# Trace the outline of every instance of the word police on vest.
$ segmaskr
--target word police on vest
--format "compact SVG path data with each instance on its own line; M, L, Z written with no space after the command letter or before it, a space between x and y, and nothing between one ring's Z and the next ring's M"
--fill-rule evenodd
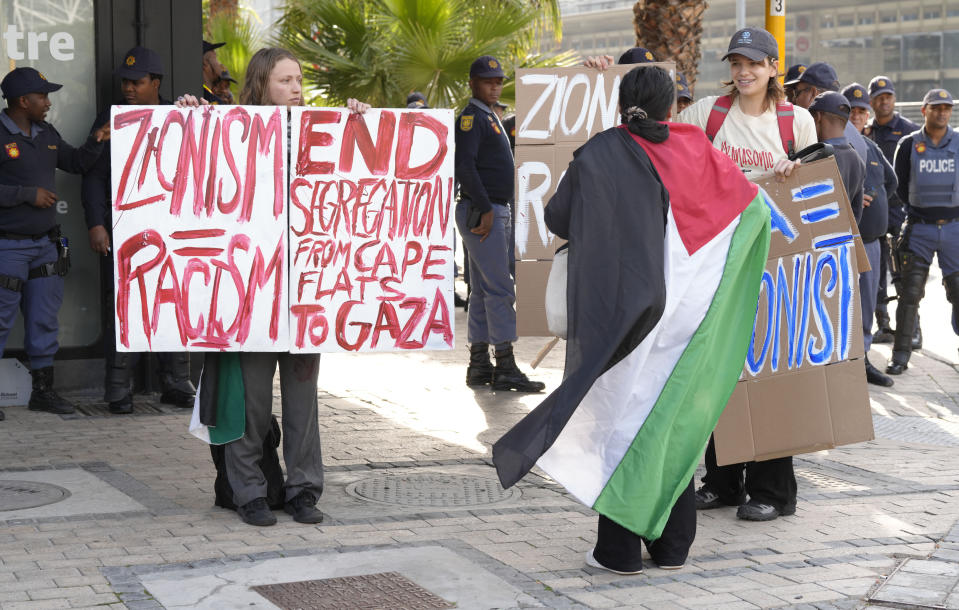
M75 42L73 36L66 32L56 32L51 35L46 32L22 32L16 25L10 24L2 35L4 42L4 47L6 55L9 60L36 60L41 59L40 52L40 43L47 43L50 57L57 61L70 61L74 60Z
M951 174L956 171L956 161L954 157L949 159L937 159L919 160L919 167L921 173L946 173Z

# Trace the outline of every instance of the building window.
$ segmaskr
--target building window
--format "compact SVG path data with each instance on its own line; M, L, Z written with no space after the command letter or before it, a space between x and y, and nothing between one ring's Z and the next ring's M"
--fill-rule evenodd
M897 21L897 14L893 12L893 13L882 13L880 19L882 23L893 23Z
M840 15L838 18L838 23L839 27L844 27L851 26L855 25L855 15Z
M859 16L859 25L868 25L874 23L874 14L864 14Z
M939 19L942 12L938 9L926 9L923 14L924 19Z
M939 69L942 64L941 60L942 40L941 34L917 34L903 36L903 69L908 70L933 69Z
M914 21L918 20L918 11L912 11L908 12L903 12L901 19L903 22Z
M883 49L883 71L887 73L900 71L902 66L902 40L900 36L885 36L882 41Z

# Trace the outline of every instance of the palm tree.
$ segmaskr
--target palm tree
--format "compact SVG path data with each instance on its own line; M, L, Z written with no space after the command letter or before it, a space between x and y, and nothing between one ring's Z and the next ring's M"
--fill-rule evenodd
M703 19L707 6L707 0L639 0L634 6L634 23L637 45L650 49L657 58L675 60L678 70L684 73L688 80L690 87L694 89L701 52L701 42L703 30Z
M577 58L572 52L546 59L532 51L541 35L559 36L559 12L556 0L491 0L481 3L470 0L288 0L282 19L277 43L287 48L304 61L305 80L326 103L341 105L351 96L380 107L404 106L407 93L413 90L423 91L432 107L459 107L469 98L467 82L470 64L479 56L489 54L499 57L510 71L518 67L553 65L571 65ZM513 101L508 89L503 96L503 102Z

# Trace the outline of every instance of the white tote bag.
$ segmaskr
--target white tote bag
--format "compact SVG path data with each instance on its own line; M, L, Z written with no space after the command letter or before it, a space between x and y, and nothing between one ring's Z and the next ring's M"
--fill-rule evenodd
M567 328L568 322L567 311L568 243L555 252L547 281L545 297L545 306L548 329L555 336L563 339L567 339Z

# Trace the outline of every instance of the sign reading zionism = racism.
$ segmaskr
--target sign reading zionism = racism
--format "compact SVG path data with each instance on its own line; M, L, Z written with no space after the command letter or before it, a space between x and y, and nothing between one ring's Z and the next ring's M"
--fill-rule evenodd
M122 351L228 350L233 351L347 351L449 349L453 344L452 299L453 261L453 143L451 111L375 110L359 116L344 110L296 108L288 116L286 108L209 106L193 110L139 106L114 108L112 145L117 343Z
M113 106L111 119L114 267L117 348L121 351L233 350L278 351L287 349L286 111L276 107L230 107L208 106L195 110L161 106Z

